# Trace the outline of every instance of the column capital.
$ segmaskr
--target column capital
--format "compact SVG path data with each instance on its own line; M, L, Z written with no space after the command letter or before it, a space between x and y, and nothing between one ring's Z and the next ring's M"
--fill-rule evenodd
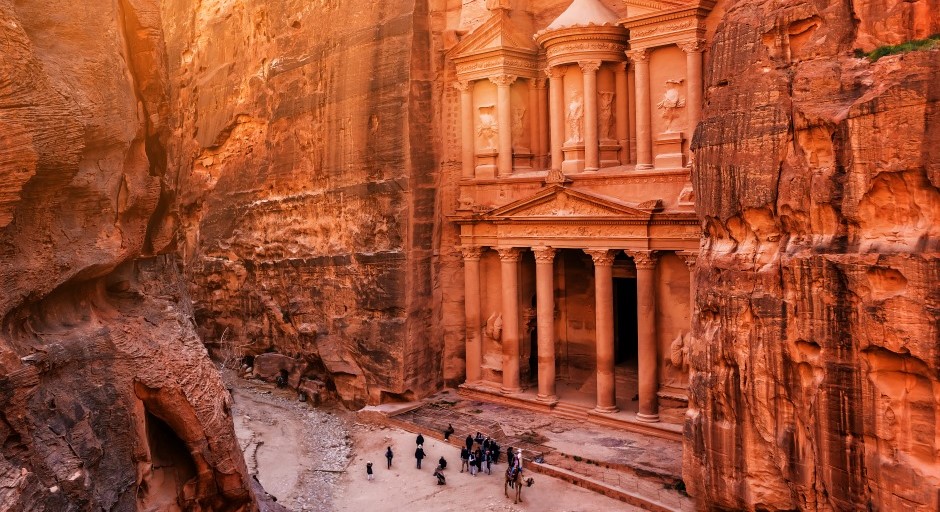
M682 251L675 253L681 257L690 271L695 268L698 256L698 252L686 251Z
M550 264L553 263L556 250L555 248L543 246L538 247L533 247L532 250L534 254L535 258L537 264L542 263L546 263Z
M516 75L502 74L503 75L492 76L488 78L491 82L498 86L502 86L507 87L514 83L518 77Z
M454 88L461 92L466 92L470 91L472 81L468 80L460 80L453 83Z
M500 260L504 262L518 262L521 257L521 249L513 247L497 247L495 249L499 255Z
M628 253L633 259L637 269L654 269L658 259L658 254L654 251L629 251Z
M626 73L629 63L628 61L620 61L611 63L615 74Z
M704 51L706 41L703 39L693 39L693 40L676 43L678 47L687 53L700 53Z
M458 247L461 252L465 261L479 261L481 258L485 248L481 246L473 246L466 245Z
M625 53L628 58L635 64L642 62L648 62L650 54L650 49L642 48L640 49L627 50Z
M529 85L531 89L535 89L537 90L546 88L545 78L539 77L529 78Z
M557 78L555 79L562 78L565 74L565 68L560 66L551 66L553 67L548 67L544 69L545 75L549 78Z
M596 73L599 68L602 62L598 60L590 60L588 61L579 61L578 64L581 69L583 73Z
M614 259L616 255L616 251L612 250L588 249L583 249L584 252L592 257L595 266L612 266Z

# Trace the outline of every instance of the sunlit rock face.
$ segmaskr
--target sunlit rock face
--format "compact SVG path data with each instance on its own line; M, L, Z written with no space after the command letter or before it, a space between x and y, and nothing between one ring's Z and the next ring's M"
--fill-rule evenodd
M925 37L940 30L940 6L935 2L806 2L730 1L709 53L705 118L696 134L694 182L705 233L697 276L698 290L689 410L686 423L685 480L692 493L711 506L734 509L877 510L937 510L940 483L940 351L938 316L940 309L940 54L938 50L913 52L872 61L853 57L853 52Z
M174 144L178 144L181 219L186 237L182 247L199 330L212 350L223 352L234 347L251 355L273 350L306 362L308 376L322 375L345 403L353 405L431 392L441 381L440 340L432 331L432 240L437 209L429 63L430 57L427 2L328 1L236 2L209 0L190 7L193 11L166 24L173 88L172 101L179 114ZM176 1L167 8L185 10L187 1Z
M0 283L0 506L0 510L247 510L253 508L244 465L229 415L228 396L196 333L173 242L174 223L167 213L173 201L175 175L167 170L168 91L159 2L147 0L111 2L0 1Z

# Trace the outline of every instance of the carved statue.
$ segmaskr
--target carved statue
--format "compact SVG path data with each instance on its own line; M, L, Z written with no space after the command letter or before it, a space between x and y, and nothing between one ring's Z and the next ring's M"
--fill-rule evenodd
M520 148L525 146L522 139L525 127L525 123L527 116L527 109L518 106L517 108L513 109L511 131L514 145L520 147Z
M493 312L487 320L484 328L484 332L487 336L496 341L501 341L501 336L503 321L500 313Z
M666 124L664 132L673 132L672 122L673 123L678 114L678 109L685 107L685 99L680 97L679 86L683 80L678 78L677 80L666 80L666 90L661 101L657 103L657 107L662 110L662 117Z
M612 140L611 133L613 117L613 106L614 92L599 92L599 115L598 119L599 123L599 135L601 140Z
M566 118L571 134L566 143L571 144L583 142L582 128L583 112L583 100L580 93L574 93L571 97L568 107Z
M496 139L498 132L498 127L495 112L495 106L483 106L479 107L479 116L480 124L478 130L478 135L482 138L484 149L496 149Z
M690 332L686 331L680 334L672 341L670 348L670 361L673 367L682 371L687 371L689 366L688 356Z

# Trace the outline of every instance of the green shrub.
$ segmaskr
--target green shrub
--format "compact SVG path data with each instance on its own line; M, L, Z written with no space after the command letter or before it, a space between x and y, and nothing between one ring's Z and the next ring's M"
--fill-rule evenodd
M940 33L932 35L925 39L914 40L894 45L887 45L879 47L870 52L865 52L860 49L855 49L853 52L856 58L868 58L871 62L875 62L882 57L897 54L921 50L928 50L936 48L940 48Z

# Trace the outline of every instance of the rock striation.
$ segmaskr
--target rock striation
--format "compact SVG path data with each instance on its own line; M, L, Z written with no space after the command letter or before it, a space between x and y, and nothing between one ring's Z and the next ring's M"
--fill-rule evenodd
M230 399L195 330L174 241L174 220L168 213L175 194L167 164L169 86L159 1L143 0L63 4L42 0L23 2L0 0L0 284L0 501L1 510L252 510L255 506L229 411Z
M694 143L697 208L704 227L702 251L696 276L698 295L691 359L690 407L686 418L685 479L690 492L711 508L755 510L936 510L940 503L940 323L940 101L940 50L890 55L874 62L853 56L853 49L867 51L940 32L940 6L935 2L853 1L731 1L709 51L706 104Z

